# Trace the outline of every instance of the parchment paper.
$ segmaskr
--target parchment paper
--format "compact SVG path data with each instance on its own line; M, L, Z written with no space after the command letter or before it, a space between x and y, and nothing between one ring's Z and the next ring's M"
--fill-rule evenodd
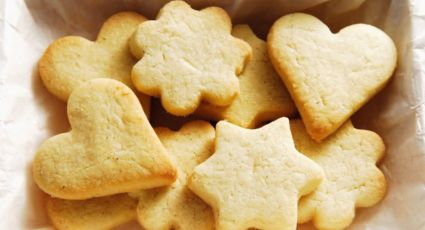
M334 32L347 25L360 22L373 24L385 30L396 42L399 54L399 62L396 74L384 90L353 117L354 123L357 127L373 130L383 137L387 147L386 156L381 165L388 181L388 192L384 200L373 208L358 210L356 219L350 229L405 229L410 230L425 229L425 116L424 112L425 72L425 0L331 0L207 0L190 1L196 9L209 5L217 5L225 8L237 23L250 23L258 34L264 37L271 23L280 16L289 12L302 11L316 15L329 25ZM33 229L50 228L44 209L44 195L35 185L31 176L31 162L35 151L42 141L55 134L67 131L69 127L66 116L66 106L46 91L37 74L36 64L44 49L56 38L66 35L79 35L94 39L104 19L116 12L124 10L135 10L153 19L165 1L145 0L113 0L109 1L93 0L64 1L54 0L1 0L0 5L0 229ZM137 229L134 223L120 227L122 229ZM309 226L303 226L299 228L308 230Z

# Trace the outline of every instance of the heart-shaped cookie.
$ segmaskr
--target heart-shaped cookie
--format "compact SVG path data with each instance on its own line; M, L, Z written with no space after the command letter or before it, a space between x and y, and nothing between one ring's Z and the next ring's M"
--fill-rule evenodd
M38 186L47 193L55 197L66 199L85 199L162 186L171 184L176 178L176 169L147 119L137 98L129 87L118 81L104 78L92 80L73 91L68 102L68 115L72 130L52 137L45 141L39 148L33 162L33 176Z
M215 136L215 129L210 123L203 121L194 121L186 123L178 132L163 127L155 128L156 133L176 164L178 172L178 178L172 185L159 188L144 190L127 194L121 194L84 200L66 200L47 197L47 213L54 226L59 230L75 230L110 229L136 218L144 229L151 230L155 229L214 230L214 218L211 208L187 188L187 179L195 167L209 157L213 152Z
M57 97L66 102L73 90L85 82L95 78L111 78L122 82L131 87L133 87L131 80L131 70L136 61L132 56L128 46L128 40L136 29L139 24L146 20L144 16L131 12L122 12L114 15L107 19L103 25L100 31L96 41L91 41L82 37L74 36L63 37L53 42L47 49L40 60L39 65L39 71L41 79L48 90ZM149 106L150 102L149 97L142 94L140 98L145 112L149 115Z
M359 24L349 26L334 34L318 19L310 15L300 13L296 13L282 17L275 22L268 36L268 50L272 62L288 89L298 109L309 134L315 141L321 141L332 133L346 121L349 117L378 92L382 89L391 76L395 68L397 55L395 46L390 37L377 28L369 25Z

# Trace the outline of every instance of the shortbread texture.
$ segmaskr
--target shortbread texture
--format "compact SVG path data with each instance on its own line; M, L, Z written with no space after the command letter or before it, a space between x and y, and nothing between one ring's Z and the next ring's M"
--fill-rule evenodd
M214 120L225 120L241 127L250 128L254 128L260 125L264 122L274 120L283 116L287 117L296 114L296 108L285 87L279 76L275 71L268 57L266 42L258 38L249 27L248 25L236 25L232 31L232 35L245 41L252 47L253 54L252 59L247 65L245 69L239 77L240 89L240 93L229 106L225 107L214 106L209 104L202 104L196 112L196 114Z
M189 190L187 186L188 177L196 166L206 160L213 152L214 147L215 131L213 127L208 123L204 121L193 121L183 126L179 131L175 132L165 128L156 128L155 130L163 144L175 161L178 171L178 178L171 186L148 190L140 192L139 203L137 211L138 219L144 229L151 230L168 230L172 229L191 230L214 230L214 216L211 207Z
M112 228L125 223L136 218L136 210L138 202L138 199L130 197L126 194L118 194L110 196L90 199L88 200L66 200L49 197L46 205L47 213L54 227L59 230L91 230L112 229Z
M176 164L178 172L178 179L170 186L134 192L130 196L126 194L121 194L84 200L66 200L48 197L47 209L49 217L56 228L61 230L88 229L109 229L137 218L144 228L148 230L192 229L196 230L200 229L205 230L214 229L214 218L212 210L209 206L187 188L187 177L191 174L194 167L206 160L212 153L214 148L215 130L210 124L204 121L195 121L185 124L177 133L166 128L155 128L156 133Z
M319 142L334 132L356 111L384 87L390 78L396 66L397 53L395 45L389 36L379 29L370 25L356 24L344 28L336 34L332 33L327 26L318 19L310 15L299 13L282 16L273 25L268 35L268 48L271 61L284 82L295 103L310 136L315 140Z
M38 149L33 162L33 176L38 186L44 191L54 197L66 199L84 199L167 185L173 183L176 178L176 171L175 167L154 131L150 125L135 94L124 84L118 81L104 78L98 78L90 81L73 91L68 102L67 110L71 131L54 136L46 140Z
M382 199L386 191L386 181L382 172L377 168L376 164L384 155L385 147L381 138L375 133L370 131L355 129L349 120L332 135L321 143L317 143L309 137L301 120L295 120L290 122L296 148L301 152L313 160L322 167L325 173L325 177L317 189L312 193L302 198L299 203L299 209L298 222L302 223L312 220L315 226L319 229L346 229L354 219L356 207L369 207L374 205Z
M295 148L287 118L281 118L261 128L253 130L241 128L225 121L220 121L216 127L216 135L215 152L208 160L196 167L189 181L189 188L213 207L216 220L216 230L244 230L250 228L265 229L288 229L295 230L297 222L297 204L299 197L313 191L319 184L323 177L323 171L318 165L297 151Z
M225 106L230 104L239 91L239 82L237 77L242 71L246 62L251 58L251 48L247 43L232 36L231 31L232 24L228 15L223 9L215 7L209 7L200 11L194 10L186 3L182 1L170 1L160 11L156 20L146 21L140 25L130 42L131 50L136 57L141 59L134 67L132 73L132 81L139 91L152 96L160 96L162 104L166 111L174 115L183 116L193 113L202 100L214 105Z
M110 78L121 81L132 88L131 75L131 70L136 61L132 56L128 45L128 41L140 23L146 20L144 16L131 12L122 12L114 15L107 19L103 25L95 42L78 36L69 36L61 38L53 42L47 49L43 55L38 65L40 77L48 90L57 97L65 101L67 101L72 91L84 83L92 79L99 78ZM150 101L149 97L141 94L140 98L146 114L149 114Z

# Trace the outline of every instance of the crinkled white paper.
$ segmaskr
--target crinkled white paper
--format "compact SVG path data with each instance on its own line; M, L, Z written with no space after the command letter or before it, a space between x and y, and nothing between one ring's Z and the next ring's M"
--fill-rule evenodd
M334 32L348 25L361 22L376 25L388 33L396 42L399 54L399 62L396 74L386 88L354 116L354 124L358 127L372 130L382 135L387 147L387 154L381 165L388 181L388 192L384 200L378 205L372 208L358 210L356 219L350 229L390 230L395 229L417 230L425 228L425 52L425 1L420 0L237 0L192 0L192 4L196 9L211 5L217 5L225 8L237 23L250 23L260 36L264 36L273 20L284 14L296 11L308 12L317 16L330 26ZM31 162L35 151L42 141L51 136L69 129L66 114L66 107L64 103L54 98L43 86L37 73L36 64L44 50L54 39L66 35L79 35L94 39L103 21L109 16L118 11L129 10L137 11L153 19L158 10L166 1L152 0L79 0L73 1L61 0L1 0L0 5L0 229L49 229L49 223L44 210L44 195L34 184L31 174ZM120 229L136 228L134 223ZM303 226L299 229L307 229L311 226Z

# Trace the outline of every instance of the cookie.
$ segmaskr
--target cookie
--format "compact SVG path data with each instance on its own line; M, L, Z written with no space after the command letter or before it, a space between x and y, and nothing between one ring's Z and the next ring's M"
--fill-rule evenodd
M266 43L257 37L247 25L238 25L233 28L232 35L245 41L252 47L253 56L252 59L247 65L245 69L239 77L240 91L239 95L235 98L231 105L224 107L202 104L195 113L213 120L224 120L245 128L255 128L264 122L276 119L280 117L292 115L297 111L285 87L280 78L276 73L268 58Z
M214 129L209 123L202 121L196 121L185 124L179 131L175 132L165 128L156 128L155 130L168 152L174 157L178 170L178 177L175 183L167 187L141 191L139 199L140 199L137 211L138 219L144 229L155 230L166 230L175 229L196 230L201 229L203 230L214 229L214 216L210 207L187 188L187 179L197 165L201 163L205 160L212 154L214 145L215 133Z
M130 41L130 47L134 55L141 59L134 67L132 71L132 81L139 91L152 96L160 96L162 104L169 113L180 116L185 116L194 112L202 100L217 106L225 106L230 104L239 91L239 82L237 77L242 71L246 62L251 58L251 48L246 42L231 36L231 22L229 17L223 9L216 7L209 7L200 11L194 10L186 3L182 1L171 1L160 10L156 20L148 21L141 24Z
M137 98L129 87L119 81L103 78L99 78L90 81L73 91L68 101L67 111L71 127L71 131L54 136L46 140L38 149L33 162L33 176L38 186L44 191L54 197L66 199L85 199L172 184L176 178L176 170L166 151L148 121Z
M336 34L332 33L327 26L318 19L310 15L298 13L280 17L273 25L268 35L267 41L270 58L274 66L284 82L295 103L310 136L315 140L319 142L334 132L356 111L384 87L390 78L396 66L397 55L395 46L391 38L378 28L363 24L357 24L346 27Z
M203 163L196 167L189 180L189 188L212 207L216 218L216 230L244 230L249 228L266 229L295 229L297 222L297 204L299 197L313 191L319 184L323 176L323 171L318 165L295 149L289 126L289 119L281 118L261 128L253 130L241 128L225 121L220 121L216 127L215 153Z
M138 202L138 199L130 197L126 194L119 194L110 196L90 199L88 200L66 200L49 197L47 203L47 212L50 219L55 228L59 230L77 230L110 229L125 223L136 218L136 210Z
M322 167L325 173L325 177L317 189L312 193L302 198L299 203L298 222L302 223L313 220L315 226L319 229L346 229L354 219L356 207L369 207L374 205L380 201L384 196L386 189L386 181L384 176L380 170L376 167L376 163L383 157L385 148L382 139L376 134L370 131L355 129L349 120L332 135L321 143L317 143L310 138L301 120L295 120L290 122L296 148Z
M154 128L157 135L176 163L178 172L178 178L171 186L146 190L136 193L116 195L80 201L74 201L52 198L48 198L47 207L49 217L56 228L61 229L109 229L129 221L137 217L144 228L149 230L162 229L166 230L173 229L200 230L214 229L214 217L211 208L187 188L187 177L191 174L194 167L208 158L213 152L215 133L214 129L209 123L202 121L193 121L183 126L179 131L175 132L165 128Z
M81 37L75 36L69 36L61 38L53 42L47 49L39 62L39 73L42 80L47 89L53 94L64 101L67 101L72 91L85 82L97 78L111 78L122 82L131 87L132 87L131 76L131 70L136 61L132 56L128 46L128 40L134 32L139 24L146 20L145 16L130 12L122 12L114 15L105 21L99 33L96 41L91 41ZM150 98L145 95L141 95L140 97L145 113L149 114Z

